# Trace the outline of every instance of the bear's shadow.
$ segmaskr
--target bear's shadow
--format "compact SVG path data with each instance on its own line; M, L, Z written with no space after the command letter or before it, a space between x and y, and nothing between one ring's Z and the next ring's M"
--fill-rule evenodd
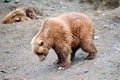
M87 57L88 53L85 52L79 49L75 54L75 59L72 62L69 68L71 68L73 66L77 65L77 64L82 64L82 63L86 62L86 59L85 58ZM52 55L53 56L54 55L54 60L52 60L52 62L49 64L49 67L48 66L46 67L49 71L58 71L58 66L59 66L59 64L54 64L53 62L54 62L54 60L56 60L57 59L57 55L54 55L55 53L52 49L50 52L53 54L50 54L50 56ZM51 61L52 57L49 57ZM56 58L56 59L55 58ZM51 64L52 63L52 64Z
M85 52L78 52L77 54L76 52L75 58L71 63L71 64L69 68L71 68L73 66L77 65L78 64L82 64L86 62L88 60L84 59L86 58L88 54ZM55 68L53 69L56 69L57 72L57 69L59 65L60 64L56 64L53 66L51 66Z
M86 58L88 54L84 52L77 52L75 56L75 58L71 64L71 66L78 64L81 62L86 61L86 59L84 58Z

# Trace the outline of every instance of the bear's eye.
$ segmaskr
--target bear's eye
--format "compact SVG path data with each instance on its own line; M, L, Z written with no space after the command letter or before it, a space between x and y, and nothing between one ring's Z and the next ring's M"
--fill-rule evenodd
M39 46L42 46L43 44L43 42L41 42L40 41Z

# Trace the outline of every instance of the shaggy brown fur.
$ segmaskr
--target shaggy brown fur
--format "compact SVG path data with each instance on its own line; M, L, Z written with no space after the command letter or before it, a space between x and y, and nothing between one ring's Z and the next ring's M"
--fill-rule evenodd
M34 45L32 45L34 53L36 53L40 59L40 60L44 60L47 54L49 49L52 48L54 49L58 57L58 60L54 62L56 63L60 63L59 68L60 69L64 69L68 68L71 62L71 60L73 60L75 56L75 52L80 48L85 51L89 53L89 54L86 59L91 59L95 58L97 51L97 50L94 45L92 41L93 37L94 30L94 26L91 20L85 15L81 13L73 12L69 13L67 13L59 16L57 17L46 19L43 23L41 30L36 34L31 43Z
M12 23L24 21L30 18L33 19L37 19L38 18L36 14L33 9L34 8L28 7L30 8L17 9L9 13L3 20L3 24L7 24Z

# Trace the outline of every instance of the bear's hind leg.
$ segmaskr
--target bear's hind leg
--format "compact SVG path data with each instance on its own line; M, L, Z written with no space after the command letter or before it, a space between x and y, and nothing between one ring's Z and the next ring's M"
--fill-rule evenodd
M83 49L84 51L89 53L89 55L85 58L89 60L94 59L97 53L97 50L93 43L89 43L85 42L81 44L82 51Z

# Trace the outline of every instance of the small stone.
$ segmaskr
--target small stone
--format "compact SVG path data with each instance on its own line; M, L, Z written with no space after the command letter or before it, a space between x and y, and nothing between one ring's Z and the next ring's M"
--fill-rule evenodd
M97 40L100 38L97 36L95 36L94 39Z
M107 64L106 60L104 63Z
M104 28L107 28L107 25L105 25Z
M84 71L84 73L88 73L88 71Z
M15 0L15 4L16 3L20 2L20 0Z
M2 80L9 80L9 78L5 78Z
M4 52L7 53L11 53L8 51Z
M4 0L4 2L10 2L12 0Z
M0 71L2 73L6 73L8 72L2 71Z
M22 26L17 26L17 28L22 28Z
M101 10L98 10L97 13L101 13Z
M81 73L82 72L78 72L77 74L76 72L76 75L80 75Z
M101 15L105 16L107 14L104 13Z
M116 67L120 67L119 63L117 66L116 64Z

